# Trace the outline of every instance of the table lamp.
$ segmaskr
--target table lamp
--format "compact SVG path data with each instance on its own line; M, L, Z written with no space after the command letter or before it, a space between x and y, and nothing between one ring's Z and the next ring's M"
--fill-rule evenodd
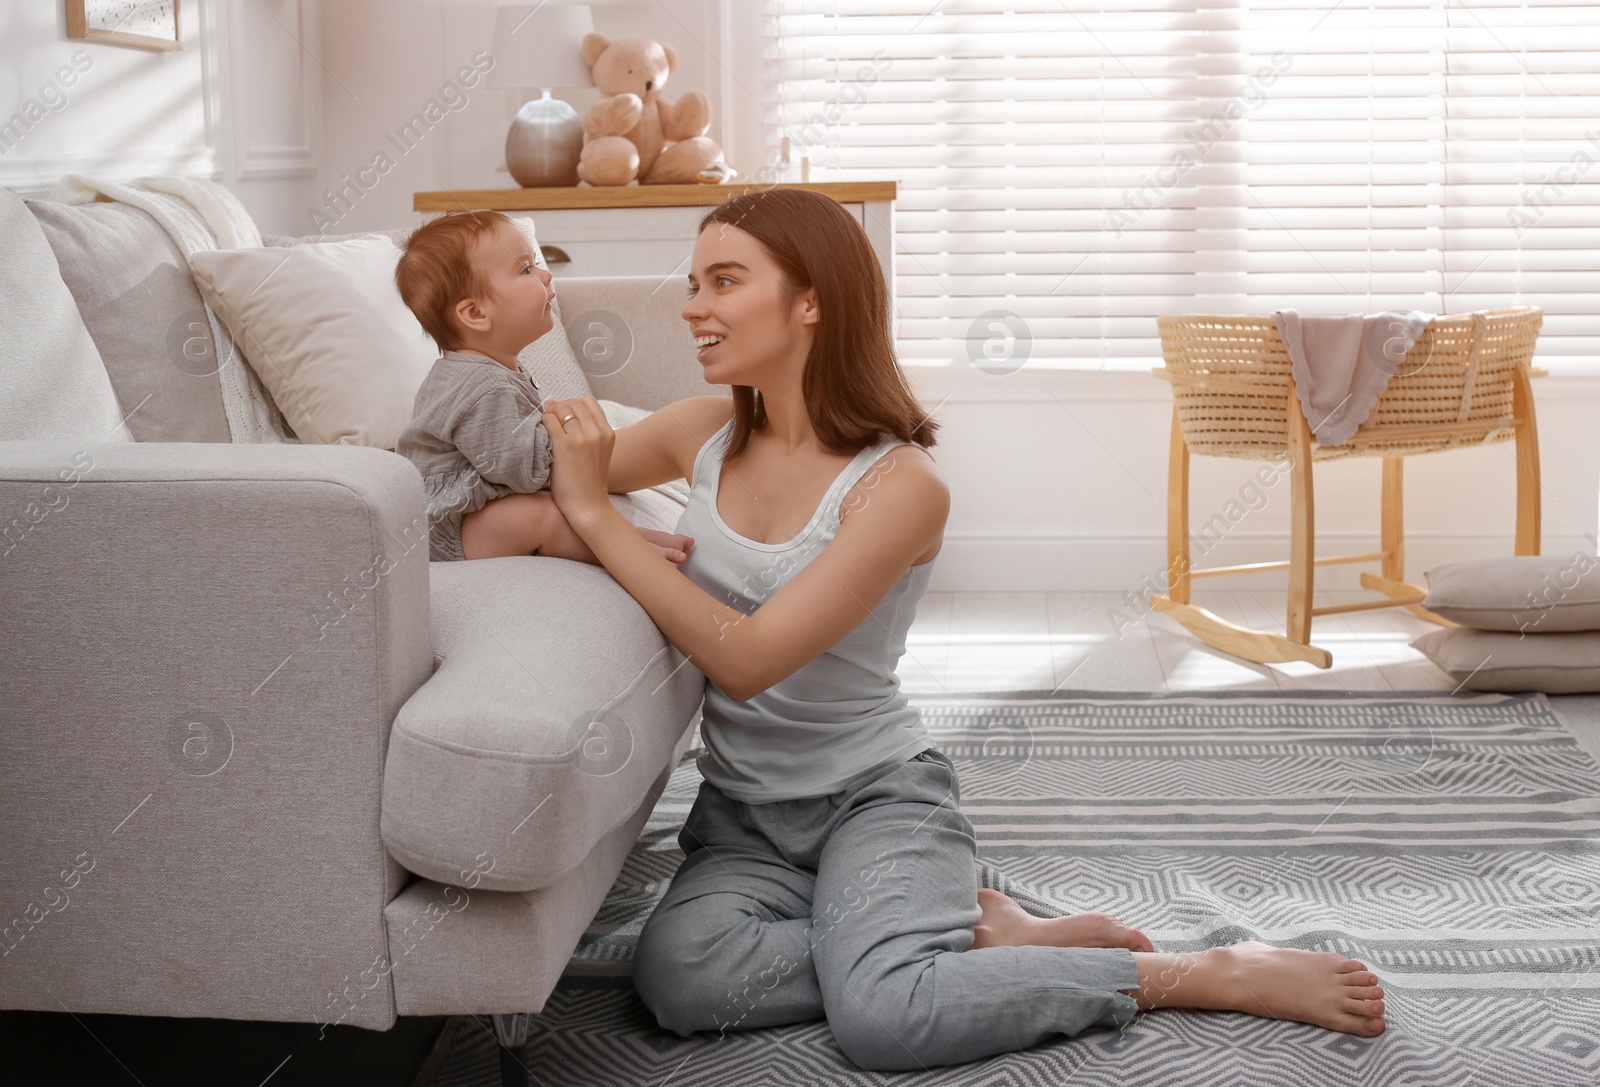
M494 66L488 74L488 86L501 88L542 87L542 96L523 104L512 123L506 141L506 162L512 177L523 187L576 186L584 133L582 119L569 103L551 97L550 88L592 86L591 74L581 55L581 39L594 29L589 6L540 4L536 5L510 5L498 7L493 44Z

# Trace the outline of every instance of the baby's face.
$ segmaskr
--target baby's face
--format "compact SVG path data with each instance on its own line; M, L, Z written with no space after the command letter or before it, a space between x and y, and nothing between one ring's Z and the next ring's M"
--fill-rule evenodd
M480 237L475 245L472 258L477 269L490 283L494 297L482 301L493 323L492 337L513 354L552 330L554 293L550 273L534 264L532 252L525 235L513 225L501 223L494 232Z

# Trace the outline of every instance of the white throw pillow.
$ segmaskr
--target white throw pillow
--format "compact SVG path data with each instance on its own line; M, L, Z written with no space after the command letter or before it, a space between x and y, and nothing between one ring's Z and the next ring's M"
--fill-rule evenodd
M303 443L364 445L393 450L398 434L411 421L416 393L440 352L400 297L393 275L402 251L390 238L376 235L330 243L197 252L189 260L196 282L298 437Z
M116 395L100 354L63 279L55 255L35 216L17 194L0 188L0 307L0 440L72 440L131 441Z

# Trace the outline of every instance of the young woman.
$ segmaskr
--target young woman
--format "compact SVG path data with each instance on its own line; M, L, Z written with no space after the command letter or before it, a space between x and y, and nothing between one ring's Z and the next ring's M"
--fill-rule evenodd
M1301 1021L1368 1037L1384 1030L1382 991L1363 965L1339 955L1246 943L1189 954L1159 954L1142 934L1100 914L1037 920L1006 896L977 887L974 829L960 811L958 774L908 704L894 672L944 534L950 492L928 452L937 424L920 410L892 353L885 285L862 227L835 202L806 190L782 189L739 195L707 214L694 249L685 317L708 384L733 386L733 398L688 398L614 433L594 397L547 402L555 502L602 563L707 678L700 791L678 839L687 857L638 940L633 984L662 1027L683 1035L827 1019L842 1052L863 1069L898 1070L961 1063L1132 1019L1141 1008L1184 1007L1223 1009ZM691 481L691 499L676 529L695 540L681 569L661 557L605 497L680 478Z

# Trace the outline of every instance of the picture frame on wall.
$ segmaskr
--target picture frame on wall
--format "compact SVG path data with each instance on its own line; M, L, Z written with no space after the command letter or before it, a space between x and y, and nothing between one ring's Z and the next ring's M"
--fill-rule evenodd
M65 0L68 39L158 51L181 50L179 0Z

